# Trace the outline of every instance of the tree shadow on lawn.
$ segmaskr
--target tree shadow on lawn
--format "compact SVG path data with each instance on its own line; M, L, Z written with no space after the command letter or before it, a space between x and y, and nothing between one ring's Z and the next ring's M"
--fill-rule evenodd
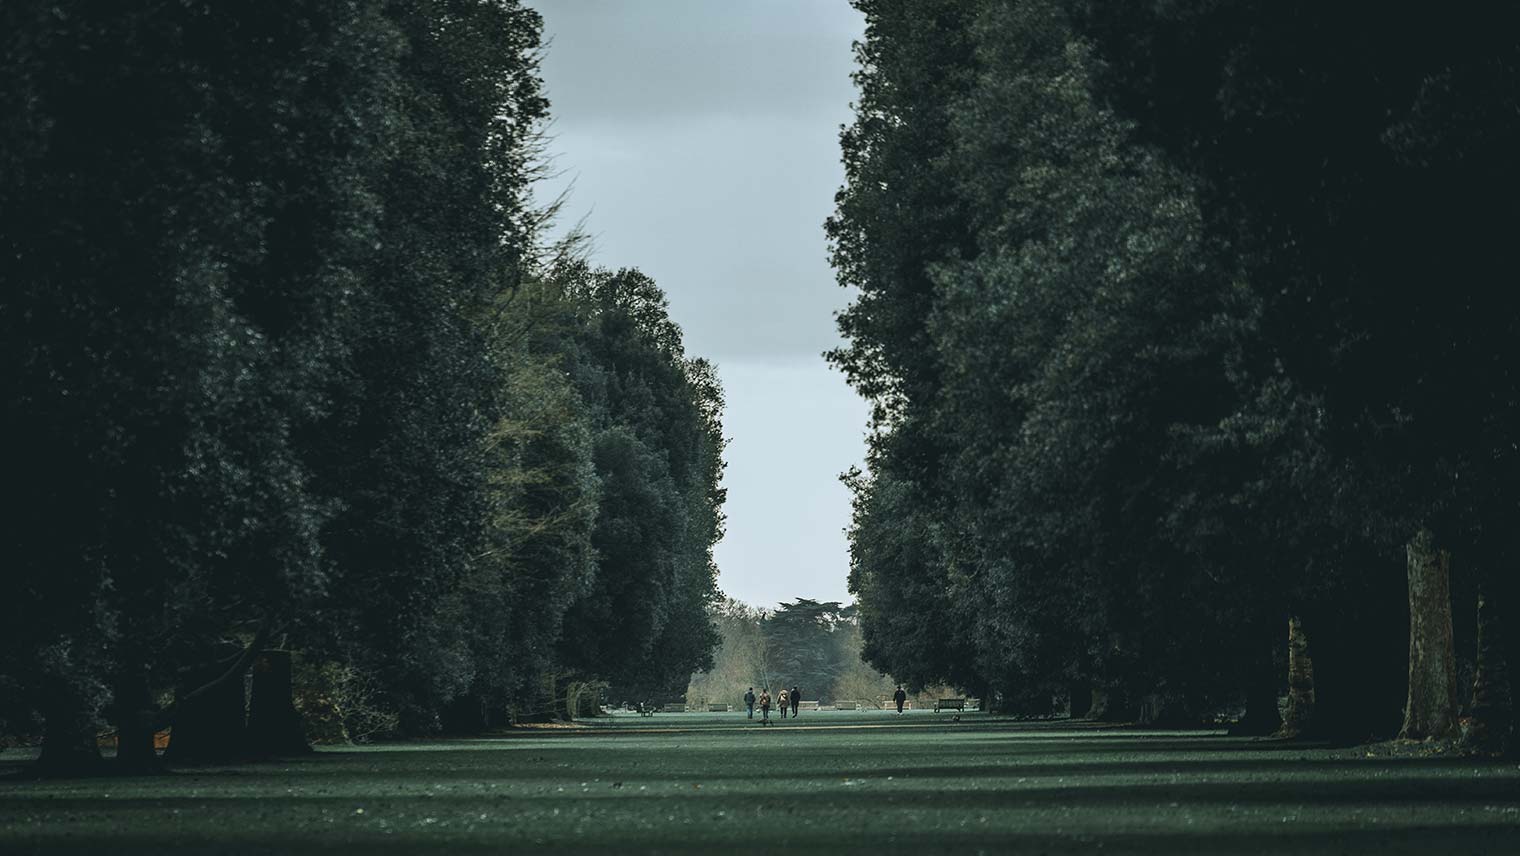
M873 764L870 756L841 750L837 755L808 754L805 761L788 766L792 778L828 777L848 775L870 778L907 777L1027 778L1101 776L1212 776L1270 774L1284 777L1300 772L1318 776L1337 771L1350 778L1384 775L1391 771L1452 771L1504 767L1502 763L1459 759L1286 759L1174 758L1151 760L1023 761L1019 755L1000 759L983 754L975 756L983 763L961 763L926 752L933 761L915 765L894 757L891 764ZM481 757L474 753L439 752L426 764L359 767L355 764L301 762L300 779L376 777L385 779L522 780L583 777L717 781L754 779L755 773L739 764L740 772L729 774L720 771L736 768L732 752L707 752L670 759L658 752L641 753L637 758L577 754L552 767L543 758L516 764L498 754ZM205 771L214 776L222 771Z
M1340 772L1353 779L1380 775L1388 770L1450 770L1492 766L1493 762L1452 757L1414 758L1302 757L1316 747L1292 742L1204 736L1197 738L1108 732L1065 739L1054 736L1019 739L1020 729L952 741L871 739L865 744L831 741L822 733L793 732L794 741L772 742L766 738L742 745L649 741L636 745L609 746L604 753L561 731L531 747L508 741L427 742L393 751L356 748L248 764L180 767L156 779L170 784L187 779L256 783L292 776L299 784L353 779L445 781L449 782L618 779L645 781L740 781L753 778L748 763L781 752L808 759L803 776L922 777L987 779L1101 776L1240 776ZM0 784L23 783L26 776L0 774ZM18 758L16 772L25 773Z
M870 776L925 777L963 775L969 778L1033 778L1103 776L1190 776L1270 775L1284 777L1300 774L1316 777L1338 773L1349 779L1384 776L1390 773L1451 771L1463 773L1477 769L1500 769L1514 772L1512 776L1500 777L1513 783L1520 795L1520 773L1512 765L1497 761L1454 758L1400 759L1273 758L1251 759L1221 758L1172 758L1152 760L1128 759L1122 761L1092 760L1061 763L1044 761L1023 763L1012 757L1003 764L982 756L987 763L959 765L936 764L883 766L870 768Z
M1114 731L1132 727L1128 725L1065 719L1025 720L976 712L961 714L920 712L901 717L884 712L878 715L840 715L829 712L810 712L797 718L781 719L773 715L770 726L762 726L759 714L751 721L741 713L709 716L700 714L668 714L669 719L641 718L632 721L624 717L575 720L576 727L559 729L509 728L490 732L489 737L509 739L553 736L570 738L613 734L722 732L748 727L771 732L806 730L853 730L892 731L959 730L988 727L1034 733L1051 730ZM1222 729L1198 729L1218 732Z
M231 806L263 815L330 813L340 816L352 812L355 805L408 805L418 812L499 811L504 807L640 803L644 801L702 803L714 811L721 807L754 808L757 804L780 812L824 808L830 811L929 810L993 810L1015 808L1159 808L1281 805L1316 807L1374 806L1490 807L1520 809L1520 790L1514 777L1472 779L1426 776L1390 778L1360 777L1337 780L1276 779L1271 781L1141 782L1134 783L1086 782L1076 773L1057 785L1044 778L1024 786L976 787L977 775L965 776L970 787L919 786L912 775L888 783L884 776L847 777L852 787L836 780L805 779L789 783L787 789L751 788L755 777L711 776L696 784L734 783L739 787L686 788L687 778L663 787L659 777L635 777L632 782L652 785L650 791L619 787L609 780L591 785L588 791L514 793L473 790L461 793L388 790L401 779L372 780L373 791L332 795L310 792L317 784L303 783L307 793L293 796L230 792L220 794L160 792L105 800L94 794L34 797L21 792L0 797L0 816L19 817L29 813L149 813L184 807ZM1520 828L1520 811L1516 811L1511 825Z
M1407 779L1407 771L1462 771L1506 766L1497 762L1451 757L1423 758L1353 758L1284 756L1275 749L1172 741L1150 741L1097 747L1084 744L1020 745L1015 751L1001 743L977 741L977 745L872 746L785 746L807 762L804 767L791 769L804 778L819 776L978 778L989 780L1098 776L1278 776L1342 774L1349 779L1372 777L1395 771ZM276 779L312 784L346 779L388 781L422 780L446 782L619 779L646 781L741 781L755 778L744 752L736 748L696 745L619 747L604 753L585 746L486 749L433 747L398 752L340 751L237 766L180 767L154 781L200 780L256 783ZM770 746L746 747L760 759L771 758ZM13 777L0 781L23 782Z
M477 740L462 748L440 743L392 752L361 749L330 751L228 770L271 770L274 765L298 771L303 776L353 776L357 770L391 776L436 775L451 777L532 778L589 771L620 772L658 769L673 777L712 776L712 770L730 767L750 753L766 759L778 751L810 759L811 767L824 758L857 763L878 759L896 766L872 766L866 771L874 775L956 773L1016 776L1073 773L1148 773L1288 770L1326 765L1358 770L1423 765L1431 767L1471 767L1493 763L1453 757L1431 758L1308 758L1301 755L1312 746L1244 742L1239 739L1182 740L1141 738L1121 741L1038 741L1014 743L994 739L947 743L890 743L867 745L810 740L803 744L705 745L699 742L676 745L656 743L611 747L601 753L576 741L559 748L554 745L481 747ZM184 772L217 773L219 768L184 768ZM1074 759L1063 764L1047 759Z

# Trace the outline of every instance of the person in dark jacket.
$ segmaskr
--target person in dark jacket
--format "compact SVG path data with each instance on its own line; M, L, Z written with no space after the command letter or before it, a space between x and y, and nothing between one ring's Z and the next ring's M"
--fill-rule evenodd
M902 686L898 686L893 696L896 706L897 714L902 715L907 696Z
M799 710L801 698L801 693L800 688L794 685L791 689L789 695L793 718L795 719Z
M743 700L747 709L747 718L753 719L754 709L756 701L756 697L753 691L753 687L750 687L744 695Z

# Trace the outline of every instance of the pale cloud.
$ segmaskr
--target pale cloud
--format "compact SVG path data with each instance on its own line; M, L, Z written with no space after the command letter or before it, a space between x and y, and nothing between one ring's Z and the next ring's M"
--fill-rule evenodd
M822 226L843 177L838 150L838 127L850 120L852 41L861 37L862 19L844 0L529 0L543 14L550 45L543 70L555 120L553 149L565 179L540 189L547 197L575 180L567 222L586 216L600 265L639 267L658 281L670 297L672 316L683 328L689 352L716 360L728 394L728 535L717 551L722 585L729 594L762 606L797 596L844 599L848 497L836 474L861 460L865 407L818 355L839 343L831 315L849 301L829 270Z

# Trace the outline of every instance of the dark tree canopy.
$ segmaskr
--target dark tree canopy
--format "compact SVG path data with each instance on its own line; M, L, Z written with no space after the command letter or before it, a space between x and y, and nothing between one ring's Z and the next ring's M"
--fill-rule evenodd
M1519 49L1511 10L1484 21L1452 12L1420 17L1324 4L1095 3L1067 0L933 4L861 0L868 32L859 52L857 121L841 137L847 177L829 226L840 283L861 290L839 323L850 344L833 358L876 408L868 472L848 477L856 493L851 575L872 662L898 676L986 689L1030 710L1081 687L1094 687L1119 714L1200 716L1262 686L1256 677L1283 657L1289 614L1317 635L1326 728L1351 737L1386 732L1403 696L1405 628L1453 606L1402 601L1405 546L1431 543L1476 569L1489 596L1512 610L1514 513L1516 306L1504 247L1516 224ZM947 622L970 629L952 643L929 630Z
M557 677L670 686L708 662L716 640L707 613L716 594L710 548L722 532L722 394L712 365L686 356L657 285L640 273L593 271L543 243L547 212L534 207L528 190L544 174L539 15L514 0L303 2L232 8L203 3L103 4L21 1L0 8L0 349L10 369L0 381L8 437L17 445L3 511L10 595L0 603L0 731L48 731L44 766L91 765L99 719L119 729L123 765L153 766L152 731L198 712L212 687L237 688L253 654L266 647L296 652L298 699L312 723L326 716L357 733L473 727L538 712Z

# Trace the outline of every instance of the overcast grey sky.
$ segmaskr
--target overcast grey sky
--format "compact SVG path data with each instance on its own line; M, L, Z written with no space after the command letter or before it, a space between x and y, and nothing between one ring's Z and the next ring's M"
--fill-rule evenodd
M585 217L598 265L640 268L663 286L689 353L716 361L727 395L727 535L717 549L720 585L728 595L761 607L796 597L846 600L848 496L836 475L862 460L867 408L819 355L839 342L832 316L851 296L832 279L822 227L842 178L837 135L853 99L851 42L862 35L863 19L845 0L528 0L544 17L549 47L542 68L554 122L556 164L575 185L565 223Z

